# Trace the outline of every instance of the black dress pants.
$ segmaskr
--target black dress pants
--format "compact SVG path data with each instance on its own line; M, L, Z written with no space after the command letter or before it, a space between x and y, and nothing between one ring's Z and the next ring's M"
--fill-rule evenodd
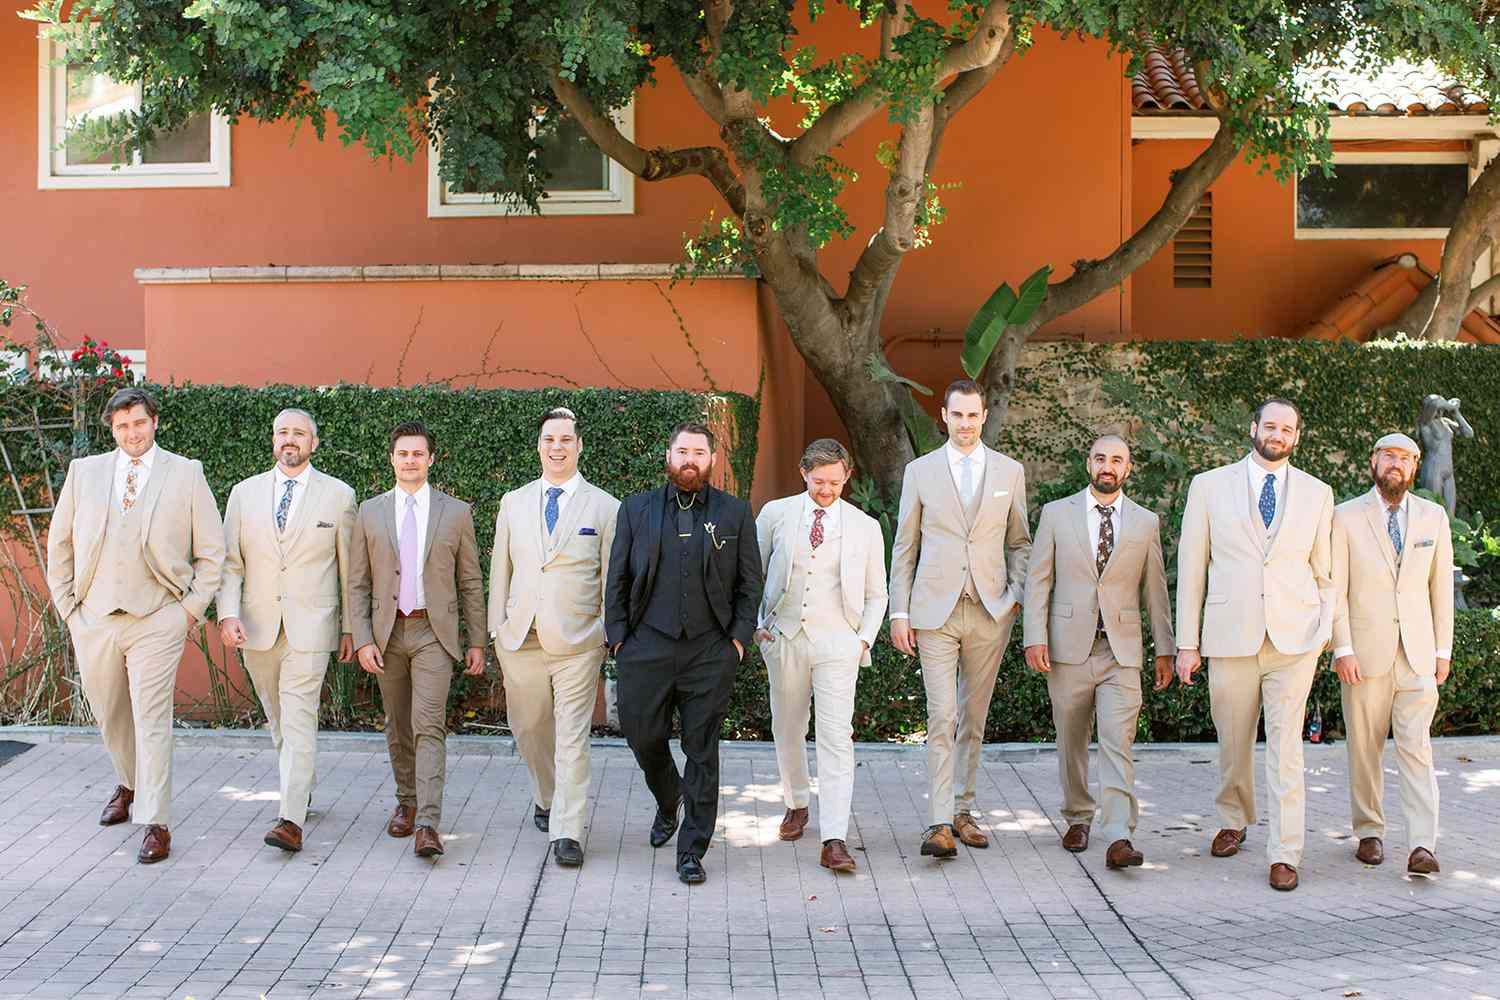
M621 728L661 812L674 811L680 798L686 804L678 838L678 854L690 853L701 858L707 851L716 823L720 775L719 734L740 660L732 640L718 629L693 638L674 638L643 623L626 639L617 656L617 702ZM685 767L680 776L669 746L674 709L679 716Z

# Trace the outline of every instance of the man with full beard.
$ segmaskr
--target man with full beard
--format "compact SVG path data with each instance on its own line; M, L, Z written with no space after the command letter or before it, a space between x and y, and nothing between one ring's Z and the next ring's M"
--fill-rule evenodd
M1301 432L1301 413L1290 400L1272 397L1257 407L1249 425L1253 451L1241 461L1196 475L1189 487L1178 557L1176 674L1187 685L1205 656L1210 658L1209 682L1212 715L1219 742L1220 789L1216 801L1221 826L1210 847L1215 858L1237 854L1255 817L1253 751L1261 709L1265 708L1269 884L1280 892L1296 889L1305 833L1305 789L1302 740L1306 705L1319 655L1330 639L1335 606L1331 566L1332 491L1328 485L1289 464Z
M1340 678L1348 747L1351 808L1359 862L1376 866L1383 861L1383 752L1387 734L1394 731L1402 807L1408 830L1408 873L1427 875L1438 873L1436 847L1438 798L1429 734L1438 700L1438 688L1449 676L1454 620L1453 555L1448 515L1441 505L1409 494L1421 456L1417 443L1405 434L1391 433L1376 441L1371 460L1372 491L1337 506L1333 517L1332 564L1337 604L1333 628L1334 668Z
M1141 704L1142 598L1151 615L1155 660L1155 689L1162 690L1171 682L1173 647L1170 602L1157 514L1131 501L1122 491L1131 470L1130 448L1121 437L1107 433L1092 444L1086 464L1091 483L1086 490L1044 505L1029 559L1024 604L1025 658L1031 669L1046 675L1056 732L1063 815L1068 824L1061 846L1076 853L1086 850L1096 805L1088 786L1089 735L1097 714L1100 788L1098 816L1107 847L1105 865L1112 870L1142 865L1144 855L1130 843L1138 818L1132 751Z
M719 782L719 732L738 667L755 631L763 577L755 526L747 503L708 484L715 453L714 434L702 423L684 423L672 431L666 454L667 485L626 498L620 505L608 568L605 598L605 638L617 662L619 722L658 806L649 839L653 847L663 846L678 828L678 808L686 804L677 846L679 879L691 885L707 878L702 863L716 823ZM669 745L674 709L678 717L686 766L679 775Z

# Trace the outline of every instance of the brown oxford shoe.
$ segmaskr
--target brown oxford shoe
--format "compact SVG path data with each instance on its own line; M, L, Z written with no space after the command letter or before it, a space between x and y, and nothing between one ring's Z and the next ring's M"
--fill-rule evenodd
M134 798L133 790L119 784L110 799L102 811L99 822L104 826L114 825L125 822L129 819L131 806Z
M989 846L989 839L980 829L972 814L966 813L960 813L954 817L954 829L960 841L971 848L984 849Z
M388 824L387 831L391 837L402 838L412 835L415 821L415 807L402 804L398 804L393 811Z
M1367 865L1380 865L1384 862L1383 843L1381 838L1375 837L1360 838L1355 855L1356 859L1360 862Z
M1080 853L1087 849L1089 842L1089 827L1082 824L1071 824L1061 840L1063 848L1074 853Z
M420 857L433 857L444 854L444 848L441 840L436 830L429 826L420 826L415 828L414 853Z
M801 838L809 820L809 811L807 807L787 809L779 828L779 839L783 841L795 841Z
M1407 871L1412 874L1427 875L1437 874L1440 870L1439 865L1433 853L1427 849L1419 847L1413 850L1408 858Z
M948 826L940 824L930 828L925 835L920 850L921 855L943 859L952 858L957 855L957 847L953 836Z
M820 858L820 865L836 872L853 873L856 869L856 864L848 852L845 842L839 839L831 839L823 843Z
M263 840L266 845L278 848L289 853L301 852L303 844L303 837L301 828L296 824L288 820L280 819L265 835Z
M1297 888L1299 883L1298 875L1295 868L1284 863L1276 863L1270 867L1268 880L1271 887L1279 891L1291 891Z
M1113 842L1108 848L1106 854L1106 866L1110 869L1120 869L1142 865L1144 860L1142 852L1136 850L1128 839L1121 839Z
M1220 829L1212 841L1211 852L1213 857L1226 858L1235 855L1243 845L1246 839L1246 829L1242 828L1238 830L1228 829Z
M138 853L138 861L143 864L151 864L166 859L170 853L171 836L167 827L162 825L146 825L142 846Z

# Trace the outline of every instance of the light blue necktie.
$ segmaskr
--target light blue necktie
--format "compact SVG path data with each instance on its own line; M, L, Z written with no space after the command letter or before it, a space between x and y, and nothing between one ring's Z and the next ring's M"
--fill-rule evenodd
M284 532L291 504L293 488L296 484L296 480L288 479L285 483L283 495L280 500L275 516L278 532Z
M1276 511L1275 482L1275 475L1268 472L1265 477L1259 500L1259 508L1265 527L1269 528L1275 516Z
M973 457L967 455L962 457L960 462L961 470L960 491L963 503L968 504L973 492L973 474L972 469Z
M1399 505L1388 507L1387 531L1394 547L1396 560L1399 566L1403 550L1403 538L1398 519Z
M549 536L553 534L559 517L559 498L564 491L562 487L552 486L547 489L547 499L544 511L544 516Z

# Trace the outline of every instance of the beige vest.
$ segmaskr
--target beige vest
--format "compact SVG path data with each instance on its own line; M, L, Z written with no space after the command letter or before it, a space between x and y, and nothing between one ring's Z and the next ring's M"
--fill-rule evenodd
M845 615L841 586L841 551L842 519L837 526L826 531L824 541L815 552L810 545L810 522L796 532L797 539L786 589L775 611L776 629L790 639L805 630L810 640L820 642L832 636L853 634Z
M141 533L142 509L138 502L129 513L122 512L119 501L112 498L97 570L82 603L93 615L106 616L118 609L143 618L174 600L172 596L155 577L145 563Z

